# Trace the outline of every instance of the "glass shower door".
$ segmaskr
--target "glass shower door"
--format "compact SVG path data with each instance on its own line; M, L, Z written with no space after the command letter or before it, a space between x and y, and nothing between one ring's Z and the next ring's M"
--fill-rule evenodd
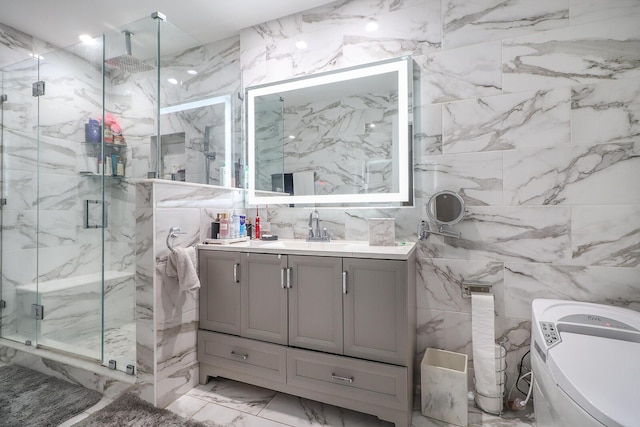
M38 221L37 238L38 304L43 307L43 318L38 323L38 345L102 361L102 276L103 254L103 177L97 166L102 150L98 132L93 129L102 118L102 48L100 38L92 44L82 43L43 54L40 60L39 80L44 82L44 93L37 98L39 105L38 138L37 205Z
M38 107L37 98L32 97L32 83L38 81L38 61L36 57L3 68L0 72L2 83L0 93L0 139L2 158L2 186L0 256L1 262L0 337L32 345L37 345L37 322L34 310L38 301L37 262L38 252L37 171L38 151L37 128Z

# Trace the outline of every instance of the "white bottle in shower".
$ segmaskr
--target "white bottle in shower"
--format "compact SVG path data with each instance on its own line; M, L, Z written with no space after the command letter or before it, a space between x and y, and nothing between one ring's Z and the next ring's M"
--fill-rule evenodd
M222 163L224 164L220 167L220 180L219 185L222 186L227 187L228 185L227 180L226 167L226 163Z

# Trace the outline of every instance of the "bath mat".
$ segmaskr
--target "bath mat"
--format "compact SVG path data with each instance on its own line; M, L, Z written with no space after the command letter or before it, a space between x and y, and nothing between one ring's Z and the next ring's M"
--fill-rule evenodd
M124 394L110 404L74 425L74 427L111 427L116 426L139 427L204 427L207 425L178 416L167 409L156 408L152 405L131 394Z
M56 426L71 418L97 403L102 397L100 393L30 369L15 365L0 366L0 425L8 427L41 427Z

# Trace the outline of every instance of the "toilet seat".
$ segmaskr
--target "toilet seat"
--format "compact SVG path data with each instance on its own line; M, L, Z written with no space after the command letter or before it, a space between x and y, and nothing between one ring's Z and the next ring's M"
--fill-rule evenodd
M640 343L566 332L560 334L562 342L549 350L548 357L549 366L558 386L575 402L584 410L606 426L630 426L637 422L640 415Z
M534 393L534 406L537 424L544 427L561 425L623 427L637 426L640 419L640 312L619 307L583 302L542 299L532 301L532 321L531 364L535 380Z

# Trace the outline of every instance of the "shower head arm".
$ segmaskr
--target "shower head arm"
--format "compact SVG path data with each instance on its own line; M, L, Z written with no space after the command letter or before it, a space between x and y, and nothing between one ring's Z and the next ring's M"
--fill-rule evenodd
M133 34L135 34L130 31L126 30L124 30L123 33L125 36L125 50L127 55L132 55L131 40L131 35Z

